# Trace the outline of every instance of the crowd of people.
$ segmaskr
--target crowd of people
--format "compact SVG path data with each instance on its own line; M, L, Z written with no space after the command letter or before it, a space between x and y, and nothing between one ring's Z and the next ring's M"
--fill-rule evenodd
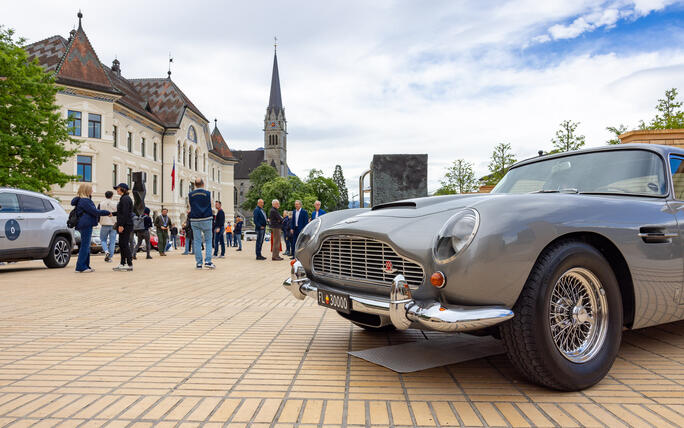
M280 200L274 199L271 206L268 216L264 210L264 203L263 199L258 199L256 208L253 213L256 235L256 260L266 260L267 258L262 255L263 243L265 239L266 227L270 225L271 235L271 260L276 261L284 260L280 255L280 251L282 251L282 240L284 240L286 245L284 254L293 260L297 241L299 235L306 225L326 213L321 207L321 202L317 200L314 204L314 211L310 214L303 208L300 200L295 201L293 211L284 211L280 214Z
M212 211L211 193L205 189L203 179L197 178L194 183L194 189L188 195L189 207L186 220L179 229L168 215L168 209L163 207L160 214L152 219L149 208L145 207L142 215L136 215L129 187L125 182L113 187L119 197L118 203L113 200L114 193L110 191L105 192L105 199L96 206L92 200L92 184L82 183L71 203L76 219L74 228L80 232L81 239L75 272L86 273L95 271L90 265L90 245L94 226L100 226L100 239L106 262L113 262L118 235L120 262L113 271L133 271L133 262L145 241L146 259L151 259L151 229L156 229L158 255L165 256L169 248L177 249L179 245L184 247L184 255L194 255L196 269L216 269L212 258L225 258L226 248L237 247L236 251L242 251L242 237L244 220L238 215L233 222L227 221L220 201L215 201ZM256 237L256 260L266 260L262 253L267 227L271 230L271 261L283 260L280 253L293 259L298 236L307 224L326 213L321 207L321 203L317 200L311 215L302 207L301 201L295 201L293 211L280 211L280 202L274 199L268 215L264 209L264 201L260 198L253 213ZM283 240L286 248L283 253Z

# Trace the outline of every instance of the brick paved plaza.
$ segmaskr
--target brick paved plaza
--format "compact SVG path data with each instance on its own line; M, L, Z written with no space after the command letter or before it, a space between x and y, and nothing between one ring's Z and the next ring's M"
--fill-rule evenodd
M114 273L101 256L93 256L94 274L74 274L72 261L67 269L47 271L39 261L0 266L0 426L266 426L526 426L684 426L684 321L625 334L620 354L609 376L600 385L580 393L560 393L533 386L518 377L503 355L405 375L400 374L347 355L349 351L423 339L419 332L368 333L309 301L295 301L279 284L289 272L288 262L254 261L252 245L217 262L217 271L195 271L193 258L175 254L152 260L138 260L133 273Z

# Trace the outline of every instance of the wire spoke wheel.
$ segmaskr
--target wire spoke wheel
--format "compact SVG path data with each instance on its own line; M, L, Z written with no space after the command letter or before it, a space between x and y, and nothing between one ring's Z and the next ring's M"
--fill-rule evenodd
M593 358L601 349L606 338L608 323L608 306L603 286L597 277L590 271L584 268L574 267L563 273L556 282L551 293L549 312L549 318L552 341L560 353L567 359L575 363L583 363Z

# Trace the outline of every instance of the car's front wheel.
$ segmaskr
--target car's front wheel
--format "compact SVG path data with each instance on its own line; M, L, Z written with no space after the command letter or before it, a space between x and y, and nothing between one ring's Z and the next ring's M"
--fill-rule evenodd
M589 244L578 241L561 241L545 250L534 267L514 308L515 318L501 325L500 330L510 362L531 381L556 389L569 391L584 389L600 381L609 371L616 357L621 341L623 315L620 289L612 269L601 253Z
M48 255L43 260L45 265L49 268L63 268L68 264L71 256L71 246L68 240L64 237L58 235L55 239Z

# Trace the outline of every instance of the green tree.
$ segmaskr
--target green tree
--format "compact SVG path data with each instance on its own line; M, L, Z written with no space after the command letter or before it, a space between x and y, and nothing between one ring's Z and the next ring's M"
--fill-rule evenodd
M611 139L607 141L608 146L609 145L617 145L622 143L618 137L627 131L627 126L620 124L619 126L615 127L607 127L606 129L614 135L614 138Z
M556 133L556 137L551 140L552 143L555 149L554 152L564 152L578 150L585 144L585 136L576 134L576 130L580 122L573 122L569 120L564 120L560 125L560 129Z
M249 210L253 210L256 206L258 199L262 198L262 188L266 183L279 177L276 169L266 163L263 163L250 173L249 177L251 184L250 188L246 196L245 201L242 207Z
M665 97L658 100L656 107L658 113L650 123L647 129L679 129L684 128L684 112L681 110L682 102L677 100L678 92L676 88L672 88L665 91Z
M337 207L339 203L339 190L334 181L330 178L319 176L307 180L306 185L308 189L308 194L316 196L314 200L319 200L323 209L327 211L334 211Z
M512 152L511 144L507 143L499 143L494 149L491 156L489 165L488 166L490 173L487 177L486 184L491 185L496 185L503 177L511 166L517 161L515 156Z
M473 164L462 159L457 159L448 167L444 177L441 181L442 187L434 193L438 195L449 194L466 193L475 191L478 188L473 169Z
M332 179L338 187L339 193L339 201L337 209L347 209L349 205L349 200L348 191L342 169L340 165L336 165L333 174Z
M58 89L51 74L47 73L36 61L30 62L26 52L19 46L25 42L22 38L15 40L13 30L0 26L0 186L16 187L39 192L48 191L53 184L63 185L76 178L60 171L59 167L76 153L67 147L66 143L77 143L68 134L67 120L61 117L58 107L55 102Z

